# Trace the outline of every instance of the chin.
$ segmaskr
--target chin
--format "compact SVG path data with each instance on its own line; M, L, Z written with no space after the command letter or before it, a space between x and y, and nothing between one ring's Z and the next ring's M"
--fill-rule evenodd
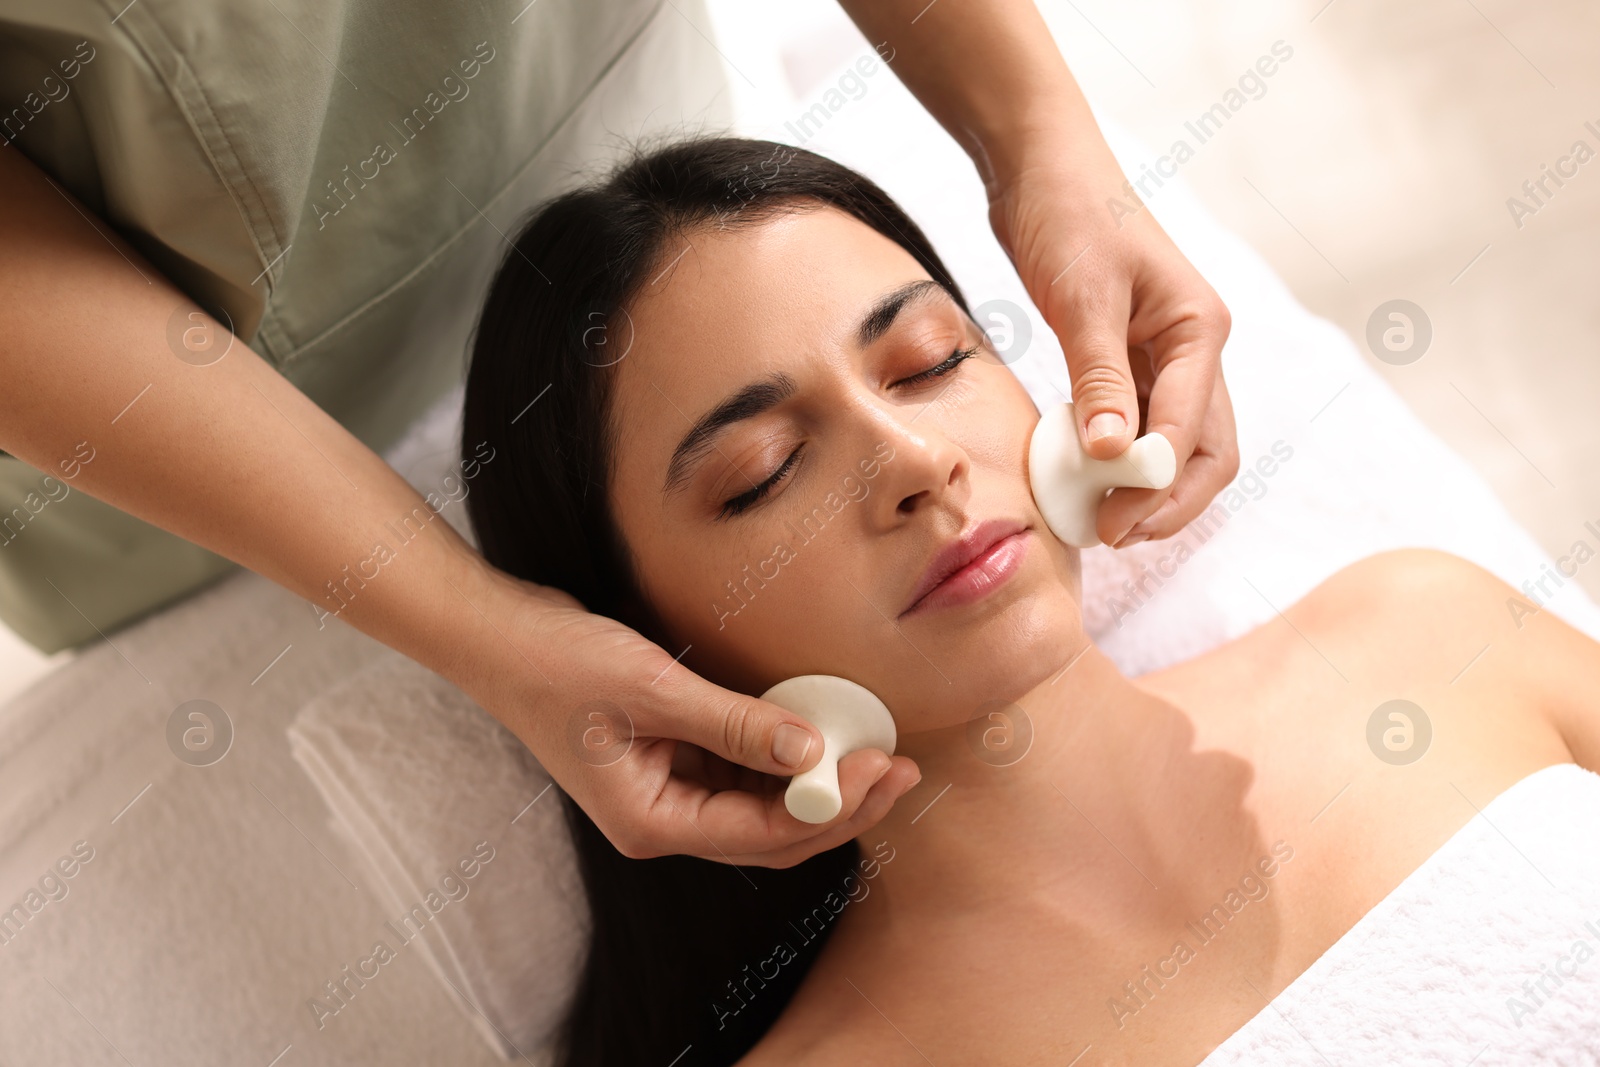
M933 730L965 724L986 711L1012 704L1040 685L1049 681L1070 660L1073 650L1054 627L1036 628L1044 620L1036 613L1028 616L1029 627L1019 630L1014 617L996 626L994 640L966 640L960 655L940 656L928 649L928 655L938 667L937 672L918 656L922 668L904 691L901 703L886 694L879 694L891 708L915 708L914 722L907 722L906 729Z

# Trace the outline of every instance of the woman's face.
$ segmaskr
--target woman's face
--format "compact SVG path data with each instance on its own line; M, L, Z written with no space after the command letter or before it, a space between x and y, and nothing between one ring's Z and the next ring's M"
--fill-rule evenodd
M1033 502L1026 478L1026 450L1038 413L1026 390L989 347L982 332L901 246L836 208L815 206L739 229L698 228L669 248L628 310L632 346L614 367L612 420L618 434L610 501L650 609L664 628L669 651L705 677L754 696L791 675L832 673L862 684L886 702L904 732L967 722L985 702L1016 697L1062 666L1081 643L1078 552L1052 538ZM999 582L948 582L913 607L935 557L963 535L993 520L1020 531L991 560Z

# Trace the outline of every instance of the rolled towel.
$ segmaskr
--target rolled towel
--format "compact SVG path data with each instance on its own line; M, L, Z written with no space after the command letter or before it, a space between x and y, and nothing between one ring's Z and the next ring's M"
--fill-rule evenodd
M401 655L387 652L381 660L303 707L287 732L292 753L321 793L346 836L369 862L369 874L390 922L377 931L395 953L419 951L487 1042L507 1059L540 1058L570 999L589 933L589 913L554 782L516 737L451 683Z

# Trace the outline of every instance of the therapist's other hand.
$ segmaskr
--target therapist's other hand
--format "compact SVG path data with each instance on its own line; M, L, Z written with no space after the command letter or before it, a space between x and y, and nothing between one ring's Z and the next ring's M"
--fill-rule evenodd
M683 854L734 864L785 868L846 842L875 825L921 777L913 760L872 749L853 752L839 762L842 811L829 823L809 824L794 818L783 804L787 778L817 764L823 740L810 723L777 705L712 684L675 660L674 656L620 621L588 612L577 599L560 590L518 579L482 564L483 587L472 595L510 645L503 669L487 679L480 670L464 689L519 737L618 850L631 859Z
M1031 297L1061 341L1070 374L1080 436L1091 457L1108 460L1122 453L1138 435L1159 431L1174 445L1178 473L1168 489L1117 488L1100 507L1096 528L1104 543L1118 546L1171 536L1196 517L1237 473L1239 461L1232 407L1221 372L1220 355L1232 325L1228 308L1131 191L1098 130L1095 137L1034 139L1025 164L1006 180L989 180L990 222Z

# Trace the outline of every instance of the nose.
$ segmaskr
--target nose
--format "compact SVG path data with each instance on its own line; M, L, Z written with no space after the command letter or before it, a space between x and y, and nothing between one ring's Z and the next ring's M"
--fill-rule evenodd
M926 508L963 510L970 492L971 461L964 449L944 433L938 422L930 418L918 418L918 410L891 409L880 410L870 445L877 448L881 460L878 520L889 526L899 525L919 510Z

